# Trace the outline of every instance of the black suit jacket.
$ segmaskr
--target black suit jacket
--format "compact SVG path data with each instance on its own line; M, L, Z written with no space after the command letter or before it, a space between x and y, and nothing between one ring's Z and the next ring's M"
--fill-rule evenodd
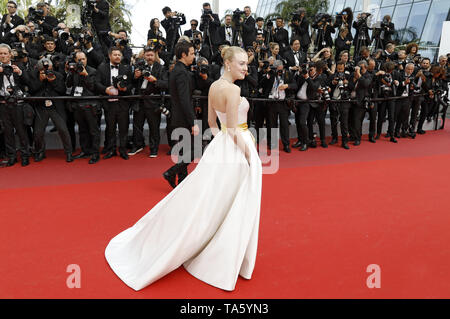
M92 14L92 21L94 25L97 32L102 31L110 31L111 29L109 21L109 5L107 1L103 0L100 0L96 5L97 9L99 9L99 12L97 13L94 11Z
M172 115L171 122L172 128L183 127L190 131L194 124L195 115L192 102L193 80L191 72L189 72L187 67L181 62L178 61L169 75L169 90L171 97Z
M101 63L97 69L96 78L96 85L97 93L104 96L107 95L105 91L107 87L112 86L111 79L111 74L110 61ZM133 87L131 67L123 64L119 64L119 75L127 75L128 79L127 84L126 91L119 91L119 96L123 96L130 95L131 91ZM125 106L129 105L129 101L123 100L119 100L121 105ZM104 99L103 104L107 108L108 101Z
M4 14L2 18L0 27L1 33L1 35L10 31L13 28L17 27L19 25L24 25L24 19L17 15L17 13L11 18L11 22L10 22L13 26L12 28L8 25L5 25L7 14Z
M190 30L185 30L183 34L184 35L192 39L193 38L193 34L192 29L188 29ZM194 33L196 34L200 33L198 34L202 34L202 32L197 30L196 29Z
M88 76L80 76L79 74L75 74L71 72L67 74L66 81L66 86L72 88L70 95L73 96L74 94L75 87L79 86L83 88L82 96L96 96L96 73L97 75L96 69L91 67L87 64L86 69ZM101 102L97 100L81 100L75 104L82 106L90 105L93 106L100 105Z
M146 89L142 89L142 85L145 79L142 75L139 79L135 79L133 74L133 83L136 89L136 93L140 95L142 94L144 95L159 94L163 91L167 91L168 87L168 76L167 72L162 65L155 61L152 67L151 74L158 80L154 83L148 82ZM158 106L158 101L153 99L145 99L140 101L147 106Z
M296 65L295 62L294 52L292 49L288 49L290 50L286 50L283 54L283 57L286 63L287 67L291 67ZM303 51L299 50L298 54L299 56L299 60L300 64L306 63L306 55Z
M286 90L286 98L288 97L289 93L297 92L296 91L298 87L297 84L293 75L290 71L285 70L282 76L280 77L283 79L283 83L288 85L288 88ZM271 76L267 77L267 75L263 75L261 79L260 80L260 85L262 88L263 94L262 92L262 97L267 98L268 98L272 90L275 79L275 76Z
M256 22L254 18L250 15L245 21L242 25L243 33L242 31L242 36L244 44L244 47L252 46L256 38L256 31L255 24Z
M356 82L353 82L353 78L349 83L349 86L355 90L355 94L356 94L355 98L357 101L357 106L362 107L363 107L363 102L364 98L369 97L373 79L371 74L370 73L366 71Z
M289 37L288 32L287 30L283 28L278 28L280 29L276 29L274 34L273 35L273 41L279 44L280 49L280 53L282 53L286 50L289 49Z
M226 39L226 30L225 25L223 25L219 27L218 32L219 43L221 44L225 43ZM236 32L236 29L233 27L231 27L232 33L232 42L235 38ZM232 45L233 45L233 43L229 43Z
M51 36L52 36L52 31L58 24L59 23L57 19L53 16L48 15L46 16L45 16L42 24L41 25L44 34Z
M311 42L309 31L309 22L308 20L305 16L300 23L298 24L300 25L291 24L292 30L292 38L296 38L300 40L301 48L303 49L307 47L308 47Z
M217 33L220 26L220 20L218 14L216 14L212 13L213 20L208 22L209 26L209 31L211 43L212 46L218 45L220 40L218 35ZM205 43L209 45L208 35L205 28L206 24L200 23L200 28L199 26L200 31L203 31L203 38Z

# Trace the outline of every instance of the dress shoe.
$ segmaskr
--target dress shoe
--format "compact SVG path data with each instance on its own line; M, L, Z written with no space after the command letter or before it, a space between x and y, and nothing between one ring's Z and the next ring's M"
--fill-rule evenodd
M324 148L328 148L328 146L326 142L325 141L321 141L321 147Z
M38 153L34 155L34 161L36 162L40 162L45 158L46 158L45 154L42 152L40 153Z
M21 159L21 163L22 167L28 166L30 164L29 159L28 157L25 157Z
M349 149L351 148L348 146L347 142L343 142L342 145L343 148L348 150Z
M6 165L8 167L15 165L16 162L17 164L17 159L15 158L12 158L8 159L8 161Z
M103 148L101 152L101 154L105 154L109 153L109 152L107 148Z
M356 140L354 143L355 146L359 146L361 144L360 140Z
M333 137L330 143L328 144L333 145L338 143L338 139L334 137Z
M133 146L133 148L129 150L127 154L130 156L131 156L135 155L143 150L143 147L139 147Z
M408 136L407 132L403 131L402 131L401 135L400 133L401 138L406 138Z
M395 133L394 134L395 139L396 138L400 138L400 134L397 132Z
M311 141L313 142L310 142L309 146L312 148L316 148L317 146L317 144L315 140Z
M291 153L291 147L290 149L289 145L287 145L283 147L283 150L287 153Z
M73 156L73 159L75 159L88 158L90 155L86 153L82 152L80 154Z
M121 151L120 156L120 157L124 159L125 160L129 160L129 155L128 157L127 153L122 153Z
M426 133L424 130L420 129L418 129L417 132L417 134L421 134L422 135Z
M187 173L180 173L182 174L178 174L178 179L177 186L181 184L183 180L187 177Z
M378 140L380 138L380 134L378 134L375 136L375 140Z
M369 142L374 143L376 143L376 141L374 137L373 136L369 136Z
M108 159L114 156L117 156L117 153L114 151L108 153L102 158L104 159Z
M72 154L73 153L67 153L66 156L66 162L69 163L74 161Z
M176 175L172 174L167 171L163 173L164 180L165 179L166 179L170 185L171 186L174 188L176 187L176 182L175 184L176 179Z
M301 141L297 141L296 143L292 145L292 148L297 148L301 146L302 146L302 145Z
M391 137L390 140L390 142L397 143L397 140L393 137Z
M152 158L156 158L158 154L158 151L156 150L151 150L150 153L149 157ZM203 147L207 146L205 145L206 146L201 146Z
M351 136L349 137L349 141L354 141L357 139L355 137Z
M390 138L391 136L391 134L390 133L386 133L385 136L386 138Z
M92 154L91 160L90 158L89 164L93 164L97 163L100 159L100 155L98 154L94 154L93 156Z
M308 148L307 144L302 144L300 148L299 147L299 151L306 151Z
M412 132L411 134L411 132L407 134L413 139L415 139L416 135L416 133Z

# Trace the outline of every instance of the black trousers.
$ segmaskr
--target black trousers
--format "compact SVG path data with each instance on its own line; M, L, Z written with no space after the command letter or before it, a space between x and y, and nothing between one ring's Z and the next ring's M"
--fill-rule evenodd
M155 111L158 111L158 106L149 104L142 101L139 108L139 112L134 112L133 117L133 144L138 147L145 147L145 141L143 133L145 121L147 121L149 128L149 144L150 152L157 152L159 148L160 140L160 133L161 113Z
M290 142L289 137L289 123L288 119L290 112L290 110L287 105L286 101L273 101L267 102L268 114L269 123L268 128L269 131L274 128L278 128L279 127L280 131L280 135L283 146L289 146ZM268 138L268 143L271 149L276 148L278 140L278 138L274 141L272 141L272 137L270 133L270 141ZM278 118L279 120L279 126L278 124Z
M360 141L361 141L362 133L362 127L365 114L366 111L365 104L362 104L358 103L353 106L353 132L355 140Z
M257 141L259 145L260 140L264 138L264 136L260 136L260 134L264 126L264 123L266 123L266 127L270 126L269 125L269 119L268 110L266 102L258 101L256 102L255 103L254 112L255 128L257 132ZM271 138L270 134L270 130L268 128L267 133L267 140L268 142Z
M126 153L127 149L127 143L129 123L129 108L128 104L117 102L107 102L104 106L104 111L106 124L105 141L105 147L108 152L112 152L116 150L116 138L117 126L119 131L119 152Z
M396 104L395 100L387 100L389 101L384 101L379 104L378 111L377 133L381 135L383 123L386 115L386 111L388 114L388 127L387 131L392 137L394 134L395 120L396 108ZM384 96L387 97L389 96Z
M72 144L69 132L66 123L66 121L56 109L54 106L49 107L41 106L41 105L36 107L36 114L34 126L34 153L37 154L45 152L45 130L48 123L49 119L51 119L55 126L62 142L65 153L72 153Z
M6 153L6 156L10 159L16 158L16 148L15 131L19 138L19 149L22 158L29 158L31 154L29 145L29 141L24 123L24 113L23 108L21 104L16 104L10 105L4 104L0 104L0 117L3 123L4 131L4 137Z
M296 120L298 138L302 144L309 144L310 140L309 138L308 123L308 117L310 112L310 108L311 108L309 103L298 103L297 106L297 111L295 114L295 122Z
M421 106L421 107L418 125L417 129L420 130L421 130L426 119L429 115L432 101L428 98L426 98L422 101Z
M400 132L400 130L403 132L407 132L409 127L408 122L410 110L411 103L411 99L410 98L406 98L404 99L400 99L396 101L396 119L395 132L396 134Z
M337 127L338 121L340 124L342 139L342 141L348 141L349 125L349 115L351 104L342 102L344 103L332 103L329 108L330 112L331 129L332 133L332 137L336 139L338 138L338 132Z
M72 147L72 151L75 151L77 143L76 141L75 124L76 123L73 110L69 110L69 109L70 108L66 107L66 123L69 133L71 139Z
M378 107L377 103L374 103L368 106L370 107L366 110L369 115L369 137L374 137L376 133L377 117Z
M190 148L186 149L181 149L178 158L178 162L167 170L169 173L178 175L179 179L184 179L188 174L188 170L187 168L189 164L193 161L195 157L194 146L194 137L191 133L188 138L190 139ZM183 143L183 137L180 137L178 143ZM184 153L187 151L189 154Z
M409 127L411 132L415 132L417 121L418 123L418 118L419 110L424 99L422 96L413 96L411 102L411 110L410 114Z
M312 107L311 105L310 110L308 116L308 125L309 137L310 141L314 141L313 130L313 125L314 119L316 119L319 129L320 137L321 141L325 141L325 119L327 108L326 104L317 104L319 105Z
M100 144L100 128L97 122L97 109L89 105L85 106L76 106L73 113L75 119L78 124L79 130L79 135L80 145L82 152L92 155L96 154L97 155L99 154Z

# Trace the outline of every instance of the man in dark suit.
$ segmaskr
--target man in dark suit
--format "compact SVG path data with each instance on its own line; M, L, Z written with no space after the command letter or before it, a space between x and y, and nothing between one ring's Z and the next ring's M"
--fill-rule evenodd
M158 111L161 100L151 99L144 99L139 101L139 110L133 114L133 147L128 154L133 155L141 151L145 146L145 142L143 132L146 119L149 126L149 145L151 158L157 157L160 140L160 134L161 112ZM143 95L161 94L161 91L166 91L168 88L168 76L166 71L160 63L156 62L156 51L154 47L144 47L145 66L143 65L135 69L134 76L134 85L137 89L136 94Z
M21 17L17 15L16 10L17 12L17 4L13 1L8 1L7 3L7 7L8 13L3 15L1 22L0 28L1 32L0 33L0 37L1 37L12 29L20 25L24 25L24 21Z
M97 114L101 114L100 101L92 100L81 100L71 104L76 122L78 123L80 144L81 148L81 153L75 156L74 159L85 158L90 158L89 164L96 164L100 159L100 128L97 122ZM96 91L96 70L88 65L87 57L85 53L80 51L75 54L75 62L83 64L83 70L70 69L66 81L66 86L71 89L70 96L94 96Z
M179 26L185 24L186 20L185 15L181 13L174 12L167 6L162 9L162 11L165 17L161 22L161 24L164 28L166 32L166 37L167 51L171 53L171 57L173 52L175 45L180 37L179 30Z
M204 43L210 47L215 50L219 44L219 38L217 33L220 26L220 20L218 14L212 13L211 7L209 3L203 3L203 13L201 17L200 29L203 33Z
M298 12L299 14L300 19L298 20L292 20L291 26L292 28L292 38L296 38L300 39L301 50L306 53L311 42L309 31L309 22L306 16L306 11L304 8L300 8Z
M92 10L92 19L93 27L99 39L104 55L106 56L109 48L112 44L108 34L111 30L109 19L109 3L105 0L98 0Z
M171 125L172 129L183 128L192 134L187 141L183 140L187 137L180 136L182 145L179 143L182 147L178 156L178 163L173 166L163 173L163 177L167 180L172 187L176 187L176 177L178 174L178 185L184 180L188 174L187 167L194 158L194 140L193 136L199 135L199 127L194 122L195 116L192 101L193 81L192 76L188 69L193 62L195 57L193 44L182 41L178 43L175 48L176 56L178 60L169 76L169 90L171 97L172 112ZM186 151L187 145L190 141L190 148Z
M242 35L243 44L244 48L246 48L253 45L253 41L255 41L256 37L255 20L251 15L251 9L249 6L245 6L247 7L244 7L245 17L243 18L242 25L243 34Z
M43 33L49 36L52 36L53 29L58 26L58 20L53 16L49 15L50 11L49 10L49 5L43 2L36 4L36 6L37 10L41 10L43 11L42 20L37 21L38 25L42 28Z
M3 124L4 137L5 141L6 155L8 159L7 166L13 166L17 161L15 132L19 137L22 166L29 165L30 150L28 136L27 137L24 121L24 105L23 101L13 99L11 100L7 99L8 96L15 93L10 89L13 87L19 88L23 93L23 87L29 83L28 74L17 66L11 64L12 52L10 47L5 44L0 44L0 60L1 64L0 69L0 118Z
M118 95L123 96L130 94L132 87L132 77L131 68L127 65L121 64L122 54L120 50L116 47L109 48L109 62L104 62L98 67L96 77L96 85L98 93L102 95L108 95L112 97L103 103L106 125L106 133L105 146L106 154L103 159L108 159L117 155L116 150L116 124L119 128L119 137L120 141L119 152L120 156L125 160L129 160L126 147L127 143L129 120L129 101L114 99L113 97ZM119 81L120 77L123 80Z
M277 27L272 30L273 36L273 41L279 44L280 50L280 55L282 55L285 51L289 49L289 35L287 30L283 27L284 23L283 19L281 17L277 17L276 20L276 26Z
M286 50L283 54L283 58L284 58L286 63L286 67L288 67L290 71L294 73L300 70L300 66L308 61L305 53L299 49L301 48L300 41L298 38L292 38L290 44L290 50Z
M218 35L220 44L222 44L226 42L227 41L234 46L233 39L235 39L236 30L235 29L232 25L232 15L226 15L224 19L224 25L220 26L218 30Z
M187 36L191 39L193 39L195 34L200 33L202 33L201 32L197 30L198 25L198 21L194 19L193 19L190 21L191 29L187 30L184 31L183 35Z

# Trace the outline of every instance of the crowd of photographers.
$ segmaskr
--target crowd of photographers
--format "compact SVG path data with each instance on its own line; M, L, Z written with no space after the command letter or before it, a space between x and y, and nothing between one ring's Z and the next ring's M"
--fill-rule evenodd
M98 163L102 152L104 160L118 155L126 160L145 148L144 123L149 125L149 157L156 157L159 151L161 118L166 115L169 146L174 146L171 136L170 98L166 97L171 70L176 62L175 46L178 41L188 41L194 45L196 60L190 68L194 112L201 122L203 133L208 128L207 97L210 85L223 74L221 50L225 45L243 46L249 57L247 77L235 83L241 88L241 95L252 101L248 121L258 132L258 143L266 136L269 148L278 147L278 136L272 139L270 128L278 128L284 151L290 153L292 147L304 151L317 145L314 127L318 123L320 145L326 149L325 118L329 111L332 131L331 144L338 144L338 125L341 132L341 146L348 150L350 141L356 146L361 143L362 124L367 112L369 120L369 141L373 143L382 136L383 122L388 121L386 138L397 144L397 138L415 138L417 134L425 134L423 124L441 113L443 129L448 102L448 84L449 62L447 56L440 56L436 64L432 65L430 59L420 57L418 44L413 43L398 51L390 39L395 30L389 16L369 29L366 13L359 14L354 21L351 9L347 8L334 17L320 13L309 22L302 8L292 14L290 36L282 18L265 22L263 18L254 19L248 6L224 17L223 25L208 3L203 3L203 13L199 20L189 20L190 28L182 32L181 27L187 23L185 16L166 7L162 9L164 20L151 19L147 45L138 54L133 55L125 29L112 32L109 22L109 4L104 0L86 0L81 15L83 22L92 26L73 31L50 14L50 6L44 2L29 10L25 20L18 16L16 3L10 0L7 5L8 13L3 16L0 28L0 158L6 159L6 166L15 165L19 150L22 166L27 166L31 156L37 163L45 158L45 132L50 119L63 144L67 162L86 157L90 164ZM289 138L289 117L292 111L295 116L297 140L291 147ZM106 124L104 146L100 145L102 117ZM116 96L150 95L144 99L121 99ZM82 152L74 154L77 138ZM64 99L63 96L82 97L78 99ZM310 23L315 35L310 37ZM133 131L129 137L130 123Z

